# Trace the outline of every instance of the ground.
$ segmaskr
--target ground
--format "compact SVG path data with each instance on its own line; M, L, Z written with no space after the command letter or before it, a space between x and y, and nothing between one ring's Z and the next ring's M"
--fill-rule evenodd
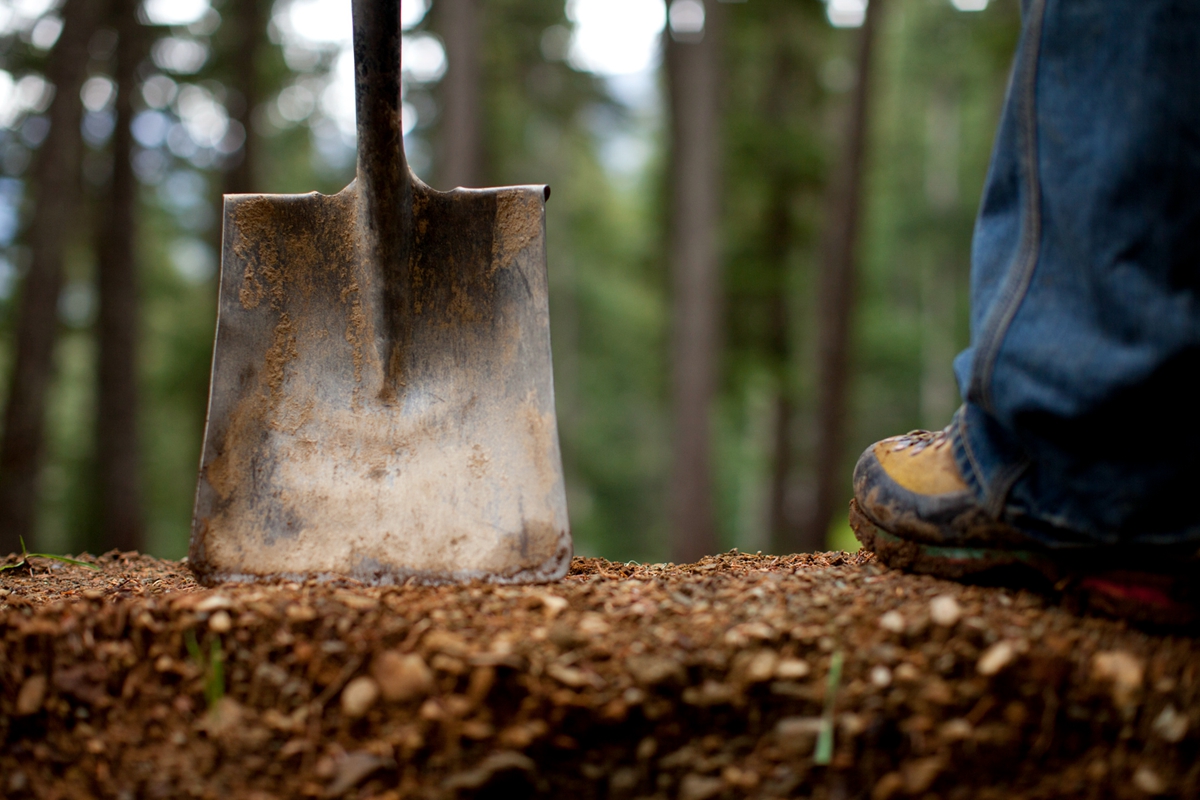
M1200 796L1200 639L1138 630L1062 608L1052 596L952 583L888 570L860 552L775 557L730 553L686 565L639 565L576 558L566 579L549 585L373 588L348 583L198 586L185 564L118 552L88 559L99 571L41 559L0 575L0 796L72 798L512 797L637 798L892 798Z

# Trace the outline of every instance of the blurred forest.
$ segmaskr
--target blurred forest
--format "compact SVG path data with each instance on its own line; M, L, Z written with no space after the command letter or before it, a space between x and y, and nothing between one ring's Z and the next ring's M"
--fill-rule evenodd
M854 458L873 440L915 428L944 426L959 402L950 360L967 341L967 282L971 231L1019 25L1016 0L872 0L866 11L855 0L627 1L607 5L611 15L640 2L663 18L657 57L640 78L596 69L577 50L586 0L431 0L405 0L405 145L415 173L438 189L548 182L547 229L556 394L576 553L639 561L689 558L716 549L782 551L855 546L844 519ZM49 553L136 547L171 559L185 555L204 421L216 306L222 192L337 192L354 177L349 0L0 0L0 552L26 544Z

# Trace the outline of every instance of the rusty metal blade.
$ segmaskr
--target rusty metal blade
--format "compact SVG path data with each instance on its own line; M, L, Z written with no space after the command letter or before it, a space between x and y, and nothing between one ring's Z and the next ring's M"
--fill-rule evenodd
M567 571L571 550L553 396L545 255L544 203L549 190L539 186L436 192L410 176L398 135L399 35L395 1L357 0L354 5L360 147L358 180L337 195L239 195L226 197L218 320L208 415L193 522L189 562L204 580L345 576L376 583L481 579L508 582L556 579Z

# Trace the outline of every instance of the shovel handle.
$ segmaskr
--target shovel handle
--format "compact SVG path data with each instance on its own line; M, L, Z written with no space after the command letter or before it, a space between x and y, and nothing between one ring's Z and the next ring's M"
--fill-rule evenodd
M366 200L370 223L381 234L388 233L387 217L391 217L395 224L411 206L411 185L404 151L401 115L401 51L400 0L353 0L353 49L355 65L357 148L357 173L360 190Z

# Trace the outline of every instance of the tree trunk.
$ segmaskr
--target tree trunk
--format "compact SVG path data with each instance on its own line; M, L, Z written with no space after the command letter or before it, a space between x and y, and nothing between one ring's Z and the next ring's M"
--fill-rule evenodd
M803 532L803 549L823 549L833 514L844 498L840 495L848 483L843 468L849 371L849 342L856 281L856 265L873 48L883 0L871 0L858 40L856 61L857 81L851 96L844 153L830 186L823 265L818 288L818 390L816 424L816 495L809 521Z
M482 180L482 97L479 55L481 42L478 8L479 0L435 0L433 24L445 43L447 70L441 82L442 116L440 130L441 151L438 155L437 181L444 190L460 186L478 187Z
M719 113L720 6L709 0L703 38L698 41L676 41L668 34L665 44L671 118L671 186L670 261L673 298L672 364L673 374L674 439L669 512L672 559L684 563L719 550L715 521L711 461L711 411L717 383L719 284L719 259L718 248L720 155L718 141Z
M241 102L230 109L232 118L242 124L245 134L240 159L225 175L223 190L224 194L236 194L260 191L257 158L258 143L252 127L252 113L262 100L257 68L258 57L266 31L266 10L263 0L239 0L228 9L229 17L222 26L229 42L229 86L240 94Z
M792 219L791 204L801 181L784 158L783 164L770 164L769 198L765 216L764 251L773 270L772 291L769 306L770 323L767 347L775 374L776 391L772 421L772 447L768 505L768 532L773 552L789 553L806 549L789 498L792 468L792 430L795 414L790 375L792 362L791 325L788 303L788 258L796 244L797 232ZM770 125L782 130L787 125L790 102L802 77L800 68L790 54L787 28L780 26L772 38L775 55L767 92L764 119Z
M138 384L137 351L139 307L137 289L136 216L138 186L132 165L133 145L131 126L134 113L133 96L138 88L137 69L145 54L146 33L137 20L138 0L113 0L113 24L118 33L115 74L117 93L115 104L116 122L112 139L113 169L101 221L97 247L99 300L98 331L99 356L98 379L97 460L99 467L100 526L104 549L143 550L144 538L138 422Z
M768 506L768 522L771 547L774 552L796 552L805 549L796 522L792 517L788 502L788 491L792 467L792 451L791 430L794 418L789 372L791 361L790 330L787 297L787 259L795 238L789 207L794 186L790 176L783 175L773 182L767 214L767 240L765 244L768 257L775 270L774 291L770 301L770 338L768 345L775 371L776 389L772 442L773 446Z
M64 27L47 65L48 77L56 89L49 111L50 130L39 151L33 175L37 208L28 233L32 259L22 287L15 336L15 362L5 410L3 439L0 443L0 554L18 550L20 537L32 545L36 519L44 441L44 424L47 393L53 370L53 352L58 321L57 306L63 279L63 257L71 231L77 230L83 145L80 128L82 115L80 91L88 65L88 44L105 5L94 0L67 0L61 11Z

